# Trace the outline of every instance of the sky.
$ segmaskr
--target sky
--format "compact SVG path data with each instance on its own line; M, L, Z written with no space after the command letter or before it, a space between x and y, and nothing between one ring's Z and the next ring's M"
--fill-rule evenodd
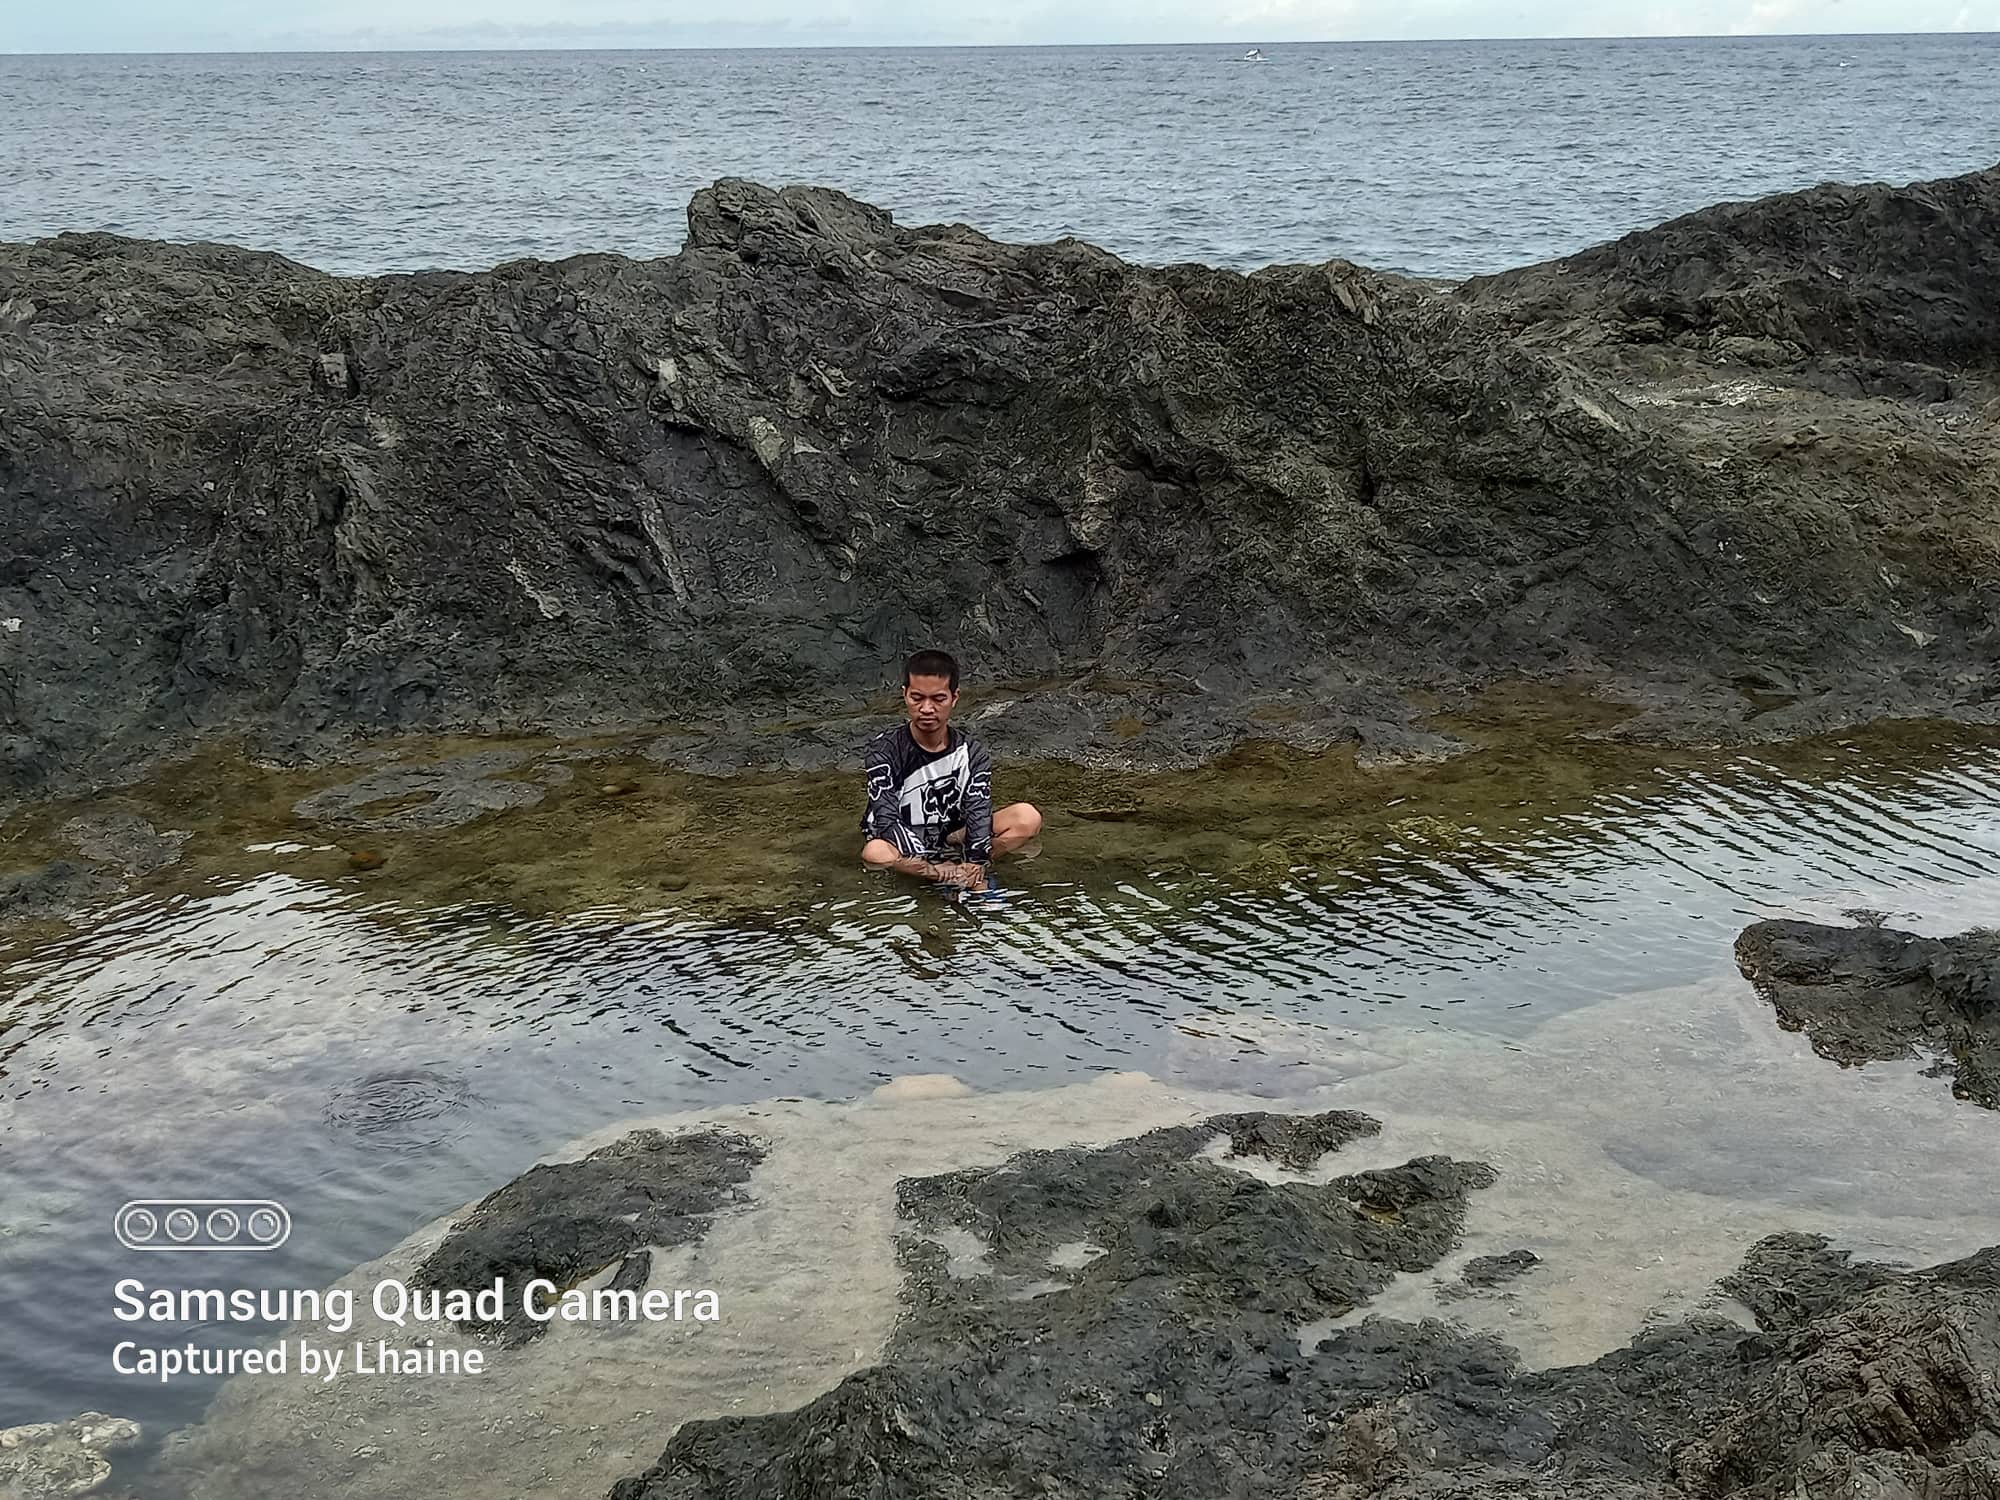
M2000 30L2000 0L982 0L590 0L202 0L0 0L0 52L249 50L419 48L970 45L1419 39L1462 37L1761 34Z

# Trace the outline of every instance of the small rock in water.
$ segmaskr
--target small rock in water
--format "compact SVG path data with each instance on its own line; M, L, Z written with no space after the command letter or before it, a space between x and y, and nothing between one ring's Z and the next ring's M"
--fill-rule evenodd
M134 1422L91 1411L64 1423L37 1423L0 1430L0 1495L9 1500L64 1500L96 1491L111 1474L111 1465L105 1454L137 1443L142 1429Z
M1447 1301L1471 1296L1506 1285L1530 1271L1541 1263L1538 1256L1524 1248L1504 1253L1475 1257L1464 1266L1459 1282L1441 1288L1440 1295Z
M386 864L386 855L377 850L367 849L349 850L348 862L351 869L358 872L365 872L380 869Z
M691 883L690 877L684 873L674 872L660 876L657 881L658 888L671 892L676 892L686 889Z
M600 788L601 793L606 796L625 796L640 790L637 781L627 780L615 780L603 784Z

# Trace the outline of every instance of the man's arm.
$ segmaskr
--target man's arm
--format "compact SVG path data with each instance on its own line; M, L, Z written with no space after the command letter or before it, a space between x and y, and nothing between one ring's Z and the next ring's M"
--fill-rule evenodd
M910 842L902 821L895 766L885 739L876 739L868 745L865 763L867 805L862 823L866 837L881 839L894 844L905 853L909 852Z
M862 825L867 838L885 841L896 849L900 857L883 867L909 876L947 885L967 886L979 873L978 867L933 861L922 856L920 842L902 818L895 766L886 744L871 743L866 757L867 807Z
M962 813L965 827L965 847L968 861L980 865L989 864L993 857L993 811L991 789L992 761L983 745L974 740L969 749L968 764L969 776Z

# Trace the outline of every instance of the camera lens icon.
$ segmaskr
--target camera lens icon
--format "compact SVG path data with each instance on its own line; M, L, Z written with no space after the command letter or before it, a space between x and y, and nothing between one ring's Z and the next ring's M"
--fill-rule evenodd
M283 1205L271 1200L135 1200L122 1206L113 1222L117 1238L127 1249L155 1251L266 1251L278 1248L289 1236L292 1220Z
M142 1206L128 1206L121 1215L118 1226L118 1237L129 1246L136 1241L143 1244L153 1239L159 1230L158 1218L151 1211Z
M282 1211L269 1208L259 1208L249 1214L246 1225L250 1238L260 1245L269 1245L281 1241L289 1232L289 1221Z

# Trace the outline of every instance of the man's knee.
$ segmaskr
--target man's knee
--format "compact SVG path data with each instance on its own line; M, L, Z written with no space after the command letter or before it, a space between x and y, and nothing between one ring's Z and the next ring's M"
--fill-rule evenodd
M864 845L861 853L864 863L872 867L886 867L894 864L902 857L901 853L893 843L880 839L870 839Z
M1010 852L1023 846L1036 836L1042 825L1041 813L1031 804L1023 802L1010 805L995 813L994 826L996 852Z

